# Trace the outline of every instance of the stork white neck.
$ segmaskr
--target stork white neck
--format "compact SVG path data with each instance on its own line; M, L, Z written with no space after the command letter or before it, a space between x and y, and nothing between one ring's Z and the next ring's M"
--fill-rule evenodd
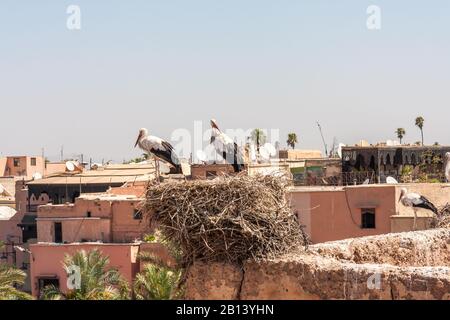
M135 148L138 144L140 144L142 140L146 138L148 135L148 130L144 128L142 128L139 130L139 134L135 144Z

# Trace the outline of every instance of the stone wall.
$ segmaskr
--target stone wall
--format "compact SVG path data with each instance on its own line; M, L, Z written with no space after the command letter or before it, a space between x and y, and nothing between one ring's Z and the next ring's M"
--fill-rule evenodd
M270 299L432 299L450 299L450 230L446 229L431 230L357 238L320 244L310 247L306 253L302 252L288 255L275 260L266 260L258 262L247 262L242 267L223 263L198 263L190 268L186 285L186 299L255 299L259 300Z

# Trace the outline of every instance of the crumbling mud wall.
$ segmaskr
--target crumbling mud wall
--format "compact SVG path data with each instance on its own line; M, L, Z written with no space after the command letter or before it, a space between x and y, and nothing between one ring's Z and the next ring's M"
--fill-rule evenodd
M246 262L241 266L225 263L196 263L189 269L186 285L186 299L229 299L233 300L260 299L428 299L450 299L450 229L431 230L374 236L326 243L311 246L308 251L285 255L280 258Z

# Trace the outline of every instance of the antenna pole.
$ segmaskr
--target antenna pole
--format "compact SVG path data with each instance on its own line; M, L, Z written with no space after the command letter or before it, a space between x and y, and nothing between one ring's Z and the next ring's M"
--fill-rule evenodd
M45 156L45 150L46 149L42 148L42 156L43 166L43 170L42 175L45 176L46 163Z
M324 138L321 126L319 122L317 122L318 127L321 135L324 146L325 152L325 158L328 154L327 145Z

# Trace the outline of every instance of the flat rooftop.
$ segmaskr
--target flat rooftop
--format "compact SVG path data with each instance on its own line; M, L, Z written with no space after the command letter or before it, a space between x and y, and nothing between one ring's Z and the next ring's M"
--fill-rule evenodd
M374 188L379 188L402 187L414 187L439 186L443 188L450 188L450 183L432 183L434 184L426 183L401 183L397 184L372 184L362 185L336 186L297 186L289 187L288 190L290 192L322 192L339 191L343 191L346 189L351 189Z
M99 184L115 184L148 181L154 179L155 175L155 171L154 166L146 164L147 165L132 164L130 165L111 165L100 168L96 170L89 170L81 172L68 172L52 175L38 180L30 181L28 185L60 185Z

